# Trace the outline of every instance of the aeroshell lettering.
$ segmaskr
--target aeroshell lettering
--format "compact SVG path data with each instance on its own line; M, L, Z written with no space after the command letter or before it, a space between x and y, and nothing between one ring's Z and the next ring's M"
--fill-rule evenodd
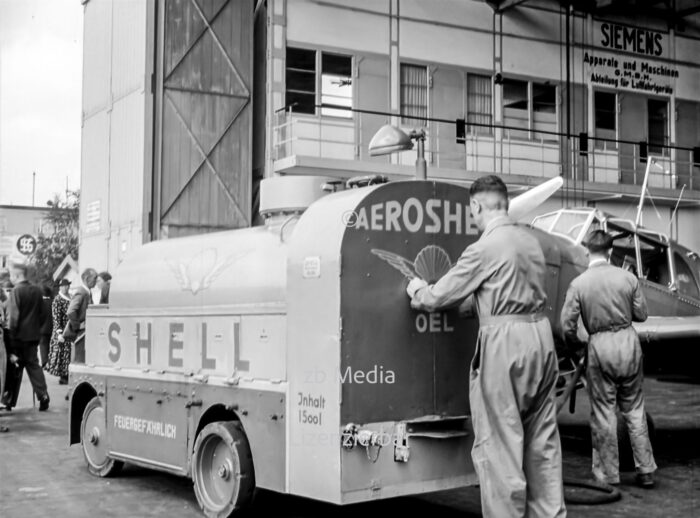
M358 230L417 233L422 232L431 234L478 235L478 229L471 215L470 207L466 204L433 198L423 201L411 196L404 201L390 200L357 209L355 224L351 228Z

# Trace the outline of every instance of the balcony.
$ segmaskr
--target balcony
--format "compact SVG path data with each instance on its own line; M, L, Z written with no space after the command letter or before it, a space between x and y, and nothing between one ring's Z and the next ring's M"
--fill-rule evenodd
M322 174L344 178L365 174L383 174L393 178L411 178L415 173L416 151L407 151L388 156L370 157L367 145L378 129L385 124L393 123L406 130L423 125L424 121L417 121L415 127L399 123L399 117L356 110L351 112L353 117L322 117L297 113L287 110L276 113L273 148L274 171L286 174ZM538 178L547 179L561 174L563 158L560 136L519 129L469 127L463 142L456 142L456 125L453 121L431 120L426 123L425 157L428 164L428 177L449 181L468 181L485 174L503 174L509 176L512 182L527 184ZM596 141L596 146L583 157L574 149L569 159L576 178L614 190L611 185L642 185L646 164L639 157L639 145L621 142ZM693 166L691 151L664 147L663 154L649 154L662 167L650 169L649 187L665 189L700 189L700 169ZM578 137L572 137L572 147L578 148Z

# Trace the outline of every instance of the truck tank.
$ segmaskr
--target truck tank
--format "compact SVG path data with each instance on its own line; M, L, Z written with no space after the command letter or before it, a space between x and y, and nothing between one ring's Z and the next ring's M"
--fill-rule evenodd
M347 503L461 486L476 481L469 454L472 439L468 403L468 373L478 327L474 319L458 319L457 309L432 314L411 310L405 290L408 278L416 275L432 283L442 276L479 233L470 216L468 191L460 186L430 181L395 182L328 193L330 178L274 178L263 182L261 207L268 217L265 226L148 243L128 256L114 273L109 307L92 306L88 311L86 365L73 370L83 380L105 374L106 422L129 423L123 415L153 419L134 403L148 389L187 398L187 409L173 426L186 429L189 444L196 438L199 420L218 404L237 411L250 443L257 486L337 503ZM165 453L155 442L140 449L138 458L163 452L156 462L188 474L191 445ZM131 431L114 427L111 438L112 456L128 460L137 456L119 451L135 448ZM166 411L162 397L153 404L165 418L183 410L177 405ZM129 384L137 386L128 398Z

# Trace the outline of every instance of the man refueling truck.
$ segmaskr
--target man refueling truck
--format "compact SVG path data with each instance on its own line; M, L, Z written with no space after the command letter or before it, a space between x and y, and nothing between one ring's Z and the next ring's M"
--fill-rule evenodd
M467 393L469 363L474 351L478 321L459 318L458 309L432 314L411 310L405 296L406 279L419 276L431 284L441 277L478 234L470 215L468 190L456 185L431 181L399 181L328 193L321 188L331 179L315 177L265 179L261 188L261 212L267 219L263 226L147 243L126 257L114 274L109 305L91 306L86 319L86 365L71 365L70 443L81 443L89 471L98 476L111 476L126 462L193 478L197 499L206 516L227 516L249 503L256 487L342 504L448 489L477 483L469 454L473 439Z

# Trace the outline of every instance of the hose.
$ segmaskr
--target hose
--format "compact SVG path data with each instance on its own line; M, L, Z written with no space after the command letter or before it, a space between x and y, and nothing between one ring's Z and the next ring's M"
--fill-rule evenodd
M586 489L587 491L565 491L565 502L570 504L593 505L605 504L615 502L621 499L621 493L617 488L605 483L594 481L569 478L564 478L564 485L569 487Z

